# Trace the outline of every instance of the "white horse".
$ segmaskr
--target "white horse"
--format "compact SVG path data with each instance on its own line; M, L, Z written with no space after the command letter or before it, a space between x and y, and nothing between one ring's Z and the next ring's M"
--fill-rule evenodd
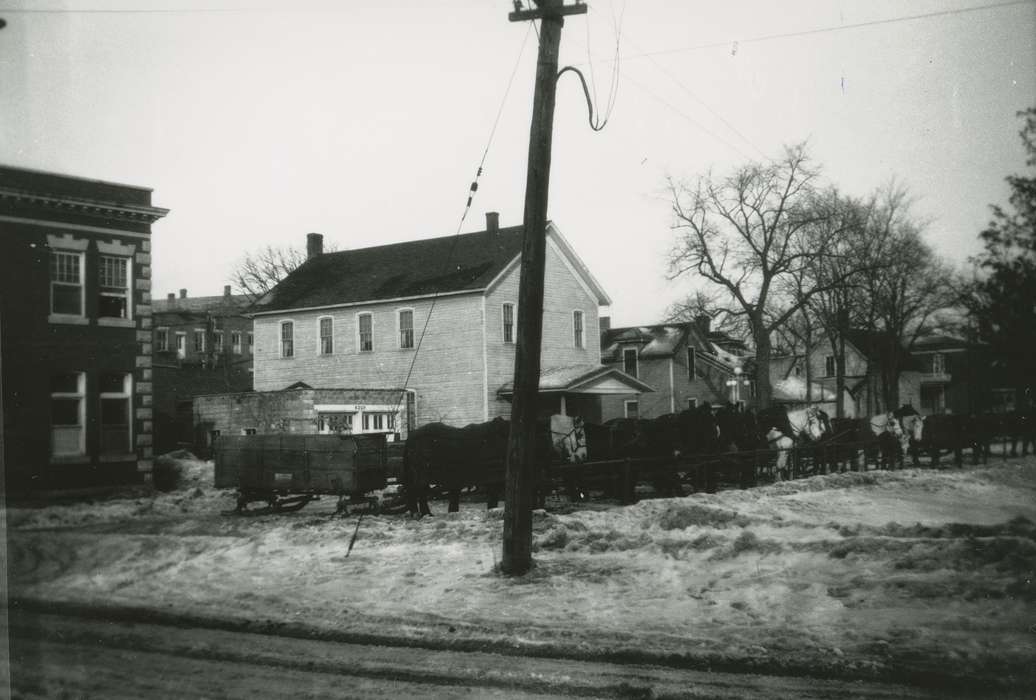
M777 458L775 466L775 479L780 482L788 460L789 450L794 447L797 438L801 437L811 441L818 441L824 437L826 429L820 410L815 406L810 406L805 408L788 411L787 416L792 434L787 436L778 426L771 426L766 433L766 438L772 449L778 450Z

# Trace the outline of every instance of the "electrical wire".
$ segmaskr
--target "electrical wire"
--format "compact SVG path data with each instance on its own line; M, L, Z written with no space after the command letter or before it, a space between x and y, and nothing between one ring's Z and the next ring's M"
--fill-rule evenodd
M526 32L500 104L473 180L470 186L467 200L461 215L448 253L443 265L441 274L445 275L451 264L457 245L462 227L470 211L490 148L494 140L495 134L515 78L521 63L528 40L532 23ZM412 356L402 388L401 393L394 412L397 413L403 401L433 313L440 293L436 291L433 296Z
M603 117L599 108L592 60L590 56L590 20L586 22L587 29L586 44L590 77L589 87L583 72L576 67L570 65L563 68L557 74L557 81L567 72L574 72L579 79L584 92L588 110L588 122L591 129L598 132L605 128L613 110L617 98L620 54L620 41L622 17L626 11L624 2L622 14L617 22L612 4L612 13L613 25L615 32L615 56L612 62L612 71L607 104Z
M831 32L845 31L877 26L976 12L1015 6L1036 4L1036 0L1009 0L997 3L890 18L790 32L764 35L754 37L659 50L627 55L622 58L627 60L667 54L718 48L728 48L733 45L737 45L808 36Z

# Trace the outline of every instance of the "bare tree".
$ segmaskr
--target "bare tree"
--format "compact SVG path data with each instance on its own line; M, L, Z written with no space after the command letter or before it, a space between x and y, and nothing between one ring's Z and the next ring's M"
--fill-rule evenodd
M810 163L804 144L786 148L782 159L764 164L748 164L726 177L701 176L693 186L669 181L676 230L680 232L669 259L670 280L694 272L727 294L731 302L722 310L727 315L741 318L748 328L755 348L757 397L760 407L768 407L773 399L769 371L774 330L781 327L825 286L804 289L800 299L787 299L784 289L811 259L828 254L830 239L838 230L816 225L827 213L814 207L819 172ZM842 279L833 279L828 285L841 284Z
M280 247L268 245L253 252L248 252L240 259L231 273L229 281L248 295L251 301L256 301L270 291L273 287L306 261L306 250L288 246ZM327 246L324 252L334 252L334 246Z

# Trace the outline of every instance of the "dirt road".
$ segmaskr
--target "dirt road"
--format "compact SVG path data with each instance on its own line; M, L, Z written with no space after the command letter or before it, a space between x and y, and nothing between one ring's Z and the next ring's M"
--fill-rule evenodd
M84 697L89 698L248 698L261 697L356 698L553 697L720 698L926 698L947 696L898 685L869 684L800 678L694 672L655 667L379 646L368 646L208 629L110 621L99 615L60 615L13 609L9 620L12 672L12 698Z

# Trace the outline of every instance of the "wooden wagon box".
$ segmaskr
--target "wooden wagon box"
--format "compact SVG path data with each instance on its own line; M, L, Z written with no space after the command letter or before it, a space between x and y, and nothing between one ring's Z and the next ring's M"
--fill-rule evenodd
M358 494L384 488L386 481L386 442L384 435L272 435L220 436L214 446L216 488L238 488L243 492L337 494Z

